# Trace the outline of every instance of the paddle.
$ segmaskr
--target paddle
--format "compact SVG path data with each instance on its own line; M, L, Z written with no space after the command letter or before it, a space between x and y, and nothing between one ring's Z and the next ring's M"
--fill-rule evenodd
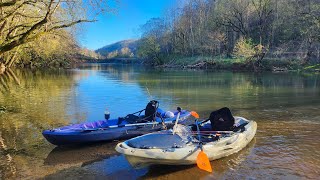
M197 157L196 163L197 161L197 166L201 169L207 171L211 173L212 172L212 168L208 157L205 153L203 149L202 144L201 138L199 125L198 120L199 116L198 114L196 121L198 135L199 141L199 147L201 151L200 152Z
M180 116L181 108L179 107L177 107L177 111L178 111L177 117L175 123L173 132L173 136L175 134L178 122Z
M161 122L155 123L157 122L143 123L128 124L120 125L112 125L105 128L101 128L81 129L80 131L84 132L88 132L100 130L104 130L112 128L126 127L137 126L151 125L160 124L170 124L173 122L171 121L165 121L161 120L163 121ZM180 107L177 107L178 112L175 124L177 124L180 117L181 109ZM143 111L142 109L141 111L135 112L137 113ZM135 114L134 112L133 114Z
M161 124L164 122L160 122L154 123L156 122L152 122L148 123L139 123L131 124L119 125L115 125L109 126L105 128L96 128L88 129L90 128L86 129L81 129L81 131L86 132L91 131L104 130L112 128L127 127L137 126L152 125L157 124ZM163 123L167 124L171 124L173 122L171 121L167 121L166 123L166 121Z

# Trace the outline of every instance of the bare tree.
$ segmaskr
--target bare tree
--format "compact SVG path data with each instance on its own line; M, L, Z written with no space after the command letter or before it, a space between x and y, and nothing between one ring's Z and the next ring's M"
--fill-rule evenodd
M81 0L77 1L71 0L1 0L0 3L0 58L0 62L7 66L13 62L5 62L3 54L12 50L15 48L27 43L31 42L44 35L53 31L70 27L83 22L94 22L97 14L103 12L109 12L115 10L108 5L109 1L97 0Z

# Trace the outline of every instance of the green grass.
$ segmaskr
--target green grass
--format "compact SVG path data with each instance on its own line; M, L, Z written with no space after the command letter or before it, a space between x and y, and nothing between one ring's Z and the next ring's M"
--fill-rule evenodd
M303 69L309 71L307 70L311 70L320 71L320 64L315 64L317 65L312 65L304 67Z

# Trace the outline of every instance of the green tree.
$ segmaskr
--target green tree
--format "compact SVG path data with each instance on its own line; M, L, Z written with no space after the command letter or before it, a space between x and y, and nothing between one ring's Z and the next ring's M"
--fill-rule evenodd
M160 51L158 56L168 55L189 56L211 56L213 60L217 56L226 55L232 57L233 54L244 55L246 50L251 49L252 53L247 58L251 62L255 62L253 68L258 69L261 67L261 62L265 57L269 59L297 59L301 61L305 64L311 62L320 62L320 7L319 0L223 0L189 0L178 8L170 10L169 17L153 19L145 24L142 38L152 37L160 47ZM246 46L250 44L250 48Z
M138 50L138 56L147 60L148 60L147 62L152 65L160 65L164 63L163 59L160 56L160 46L156 40L157 39L153 36L149 36L141 40Z

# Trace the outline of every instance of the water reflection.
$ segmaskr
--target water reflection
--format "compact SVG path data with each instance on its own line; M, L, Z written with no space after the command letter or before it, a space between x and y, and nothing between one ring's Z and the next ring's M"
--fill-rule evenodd
M80 163L82 167L94 163L94 162L103 160L115 155L118 154L115 150L114 148L118 142L111 142L109 143L98 143L83 145L71 146L59 147L55 147L48 155L44 161L44 165L57 166L55 165L66 164L78 164Z
M118 155L111 156L101 161L93 163L87 166L70 168L63 170L45 177L47 179L61 179L65 178L70 179L74 179L76 176L76 179L132 179L137 179L148 171L148 169L138 169L138 170L131 168L130 164L126 161L123 155L122 155L116 154Z
M318 140L320 124L320 82L319 75L305 75L286 73L281 74L265 73L260 74L185 70L156 70L126 65L90 64L71 70L31 71L17 70L7 71L0 76L0 179L29 177L33 179L47 177L96 177L113 178L119 177L128 178L182 178L191 177L202 178L208 175L193 166L181 167L153 166L140 169L134 169L125 158L114 151L115 144L111 143L92 145L86 147L64 148L57 148L45 141L41 134L41 130L73 123L103 119L103 113L106 107L111 111L111 118L139 110L144 108L149 99L158 99L163 109L175 109L178 104L183 108L197 111L201 117L206 118L212 110L226 106L230 107L235 115L239 115L258 121L258 129L255 142L251 143L247 148L234 155L212 162L214 169L213 176L208 177L230 179L237 177L244 178L248 177L257 178L272 177L295 178L314 178L319 174L320 164L320 144Z
M237 153L231 155L227 157L217 160L210 162L213 169L213 173L211 175L204 171L200 171L196 165L175 166L155 165L150 167L148 173L143 176L144 179L182 179L188 177L192 177L192 179L213 179L211 178L221 179L226 172L235 169L239 166L241 166L241 163L247 159L251 154L255 144L255 138L248 144L249 145Z
M69 73L55 72L24 71L7 69L4 74L0 75L0 91L0 105L3 109L0 115L0 133L1 145L0 149L1 153L1 160L3 157L5 161L1 161L0 165L1 175L5 178L22 175L18 172L25 171L31 171L32 167L22 165L30 163L29 158L40 157L45 154L46 145L40 133L44 128L48 128L52 124L68 124L68 119L65 115L67 96L63 96L72 88L72 79L68 79ZM44 148L44 149L38 152L38 150ZM35 163L40 165L40 162ZM54 111L50 110L54 108Z

